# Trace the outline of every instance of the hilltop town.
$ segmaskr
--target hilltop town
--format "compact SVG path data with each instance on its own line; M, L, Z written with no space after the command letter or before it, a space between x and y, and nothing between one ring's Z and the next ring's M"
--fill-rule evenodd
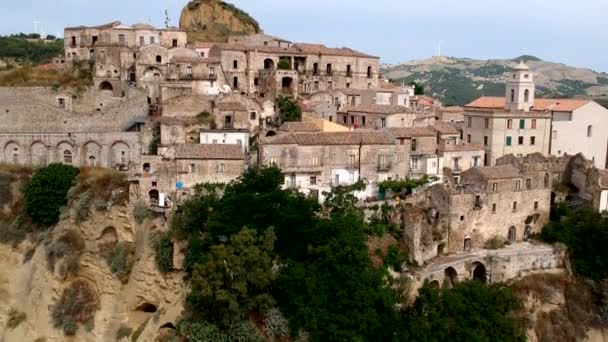
M552 210L561 205L570 208L587 206L600 215L608 210L608 110L590 99L536 98L535 78L542 77L523 61L514 62L499 75L507 83L504 97L480 97L462 107L445 106L437 99L420 93L414 84L393 83L381 75L380 57L345 47L330 47L317 43L296 42L264 33L254 21L244 26L249 31L225 36L219 43L208 34L192 34L175 27L157 28L147 24L128 25L117 21L103 25L70 27L64 29L64 53L43 67L63 74L88 73L88 84L0 88L0 163L9 170L38 170L57 163L85 170L110 170L124 179L123 193L104 182L108 196L84 220L74 219L76 206L84 200L72 191L58 225L64 233L77 226L84 237L79 253L103 253L104 244L130 244L133 269L118 279L91 257L82 259L78 277L56 265L71 253L54 255L50 270L6 268L19 275L5 289L27 313L29 328L6 330L6 340L34 340L43 334L59 341L64 332L88 340L118 340L131 336L133 341L149 341L178 329L188 288L183 281L184 274L191 274L187 244L192 240L161 234L170 251L165 257L173 273L165 274L154 268L159 259L145 242L154 234L172 231L183 213L213 214L189 205L203 193L235 193L248 174L280 169L280 188L318 206L335 205L336 191L348 189L356 209L368 219L398 226L398 232L366 240L373 261L384 262L389 245L409 257L388 270L393 277L409 281L406 297L414 297L421 287L450 288L469 279L491 284L514 281L532 273L563 272L569 267L564 250L534 240L552 220ZM95 328L51 331L47 307L53 304L62 288L77 281L93 283L100 297ZM14 175L5 186L13 196L0 197L1 219L18 219L10 211L22 207L15 194L26 182ZM18 243L0 254L7 260L17 260L28 250L34 263L52 254L36 251L40 242ZM21 293L26 276L55 289L56 295L46 295L44 289L35 288L41 307L33 307L34 295ZM49 249L66 236L56 233L46 245ZM208 234L222 225L206 225L201 234ZM89 190L89 203L95 203L95 191ZM141 220L131 217L131 212L140 212ZM218 233L218 241L226 242L226 236ZM288 209L303 204L290 202ZM318 216L331 215L321 209Z

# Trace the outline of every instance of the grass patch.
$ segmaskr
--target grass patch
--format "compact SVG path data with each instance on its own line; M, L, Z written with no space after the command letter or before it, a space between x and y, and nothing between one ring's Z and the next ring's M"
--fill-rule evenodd
M153 247L155 251L155 258L159 271L165 274L174 271L173 258L173 244L168 234L157 233L153 236L151 241Z

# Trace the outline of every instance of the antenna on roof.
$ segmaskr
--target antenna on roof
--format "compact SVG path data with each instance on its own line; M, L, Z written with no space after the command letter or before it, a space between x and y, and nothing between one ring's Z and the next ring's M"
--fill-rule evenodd
M168 28L170 24L170 18L168 14L168 10L166 8L165 10L165 27Z

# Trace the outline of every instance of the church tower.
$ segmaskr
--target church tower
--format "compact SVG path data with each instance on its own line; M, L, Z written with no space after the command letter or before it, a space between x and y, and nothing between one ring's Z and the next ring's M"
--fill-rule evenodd
M512 111L523 111L527 112L534 106L535 86L533 79L533 74L528 66L522 62L521 62L511 70L507 77L506 86L505 109Z

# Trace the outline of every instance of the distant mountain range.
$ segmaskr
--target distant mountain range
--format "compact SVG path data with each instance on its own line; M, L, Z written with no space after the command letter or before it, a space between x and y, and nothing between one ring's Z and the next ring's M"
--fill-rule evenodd
M512 59L476 60L477 59L446 57L433 57L429 59L393 65L385 64L380 67L384 77L400 82L415 81L424 84L426 94L439 98L447 105L464 105L480 96L505 96L505 73L520 60L526 62L534 72L537 93L537 97L589 97L602 102L608 103L608 74L596 72L592 70L583 68L577 68L557 63L543 61L537 57L525 55Z

